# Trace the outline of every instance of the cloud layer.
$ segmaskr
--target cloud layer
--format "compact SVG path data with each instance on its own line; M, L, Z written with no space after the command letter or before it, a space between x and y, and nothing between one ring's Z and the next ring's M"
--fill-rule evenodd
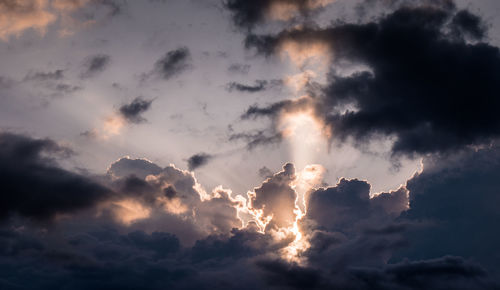
M69 287L74 289L136 287L152 289L197 287L203 289L217 286L223 289L244 288L309 289L416 289L421 288L496 289L490 273L495 273L495 257L482 254L481 245L472 244L479 235L489 233L486 248L493 249L498 245L498 235L489 230L498 216L497 212L485 210L484 204L495 204L497 197L490 189L496 181L498 150L468 151L456 158L425 161L423 171L417 174L398 190L370 197L370 184L366 181L342 179L334 186L310 187L304 197L305 215L299 216L299 188L312 179L289 163L243 197L219 186L210 193L205 192L192 173L178 169L172 165L163 168L145 159L123 158L113 163L105 176L85 176L61 168L54 159L58 156L67 157L70 151L48 139L37 139L10 133L2 133L1 140L3 203L3 221L0 239L2 246L0 285L6 289ZM462 218L456 213L467 207L467 227L463 228ZM466 202L474 187L474 207ZM299 241L292 230L297 224L302 236ZM461 170L447 173L448 168L456 168L457 162ZM451 185L458 190L441 190ZM491 161L484 167L483 158ZM442 198L457 202L441 202ZM483 263L469 261L471 257ZM436 232L445 222L447 226ZM400 257L414 257L405 261ZM481 166L479 174L475 166ZM51 221L44 224L40 220Z

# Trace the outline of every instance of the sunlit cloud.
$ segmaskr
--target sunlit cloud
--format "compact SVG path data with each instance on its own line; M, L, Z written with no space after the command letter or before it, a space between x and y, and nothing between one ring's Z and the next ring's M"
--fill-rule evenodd
M110 205L112 212L117 220L125 225L130 225L135 222L150 217L151 210L143 205L139 202L135 200L131 199L127 199L115 202Z
M12 36L18 36L26 30L31 29L38 31L41 35L45 34L48 25L54 22L57 18L57 16L49 10L49 0L15 0L13 1L0 1L0 40L7 41Z
M289 59L292 63L298 67L311 66L316 66L316 69L326 69L326 65L330 62L332 55L332 50L328 44L320 40L311 39L311 41L306 42L296 41L292 39L288 39L283 41L279 47L280 55L284 60Z
M312 79L316 78L317 74L314 71L310 70L306 70L304 71L294 75L286 76L284 79L284 84L288 86L290 88L296 93L297 93L303 90L306 86Z
M0 1L0 40L7 41L11 36L18 37L27 30L34 30L38 32L43 36L47 31L50 25L57 25L58 33L61 37L72 35L76 31L90 26L96 23L95 19L82 20L74 17L74 13L95 2L90 0L10 0L10 1Z
M296 1L290 1L284 0L271 2L270 6L267 13L267 17L274 20L285 21L289 20L297 16L301 12L318 9L326 6L335 0L318 0Z

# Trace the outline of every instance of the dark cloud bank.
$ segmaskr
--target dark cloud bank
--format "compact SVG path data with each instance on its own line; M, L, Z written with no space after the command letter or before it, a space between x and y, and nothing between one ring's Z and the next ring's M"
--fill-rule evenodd
M279 254L292 242L293 237L276 240L274 234L278 229L293 224L295 193L291 185L296 175L293 164L285 164L282 171L270 176L248 196L248 207L263 210L264 215L273 217L263 233L251 222L244 228L236 215L236 207L243 205L222 188L216 188L208 198L198 188L194 175L171 166L163 168L145 159L123 158L111 165L106 176L89 176L63 169L56 160L70 157L71 151L48 139L37 139L10 133L2 133L0 137L0 181L2 185L0 240L0 286L4 289L214 289L498 289L498 248L500 236L495 229L498 220L500 149L496 147L477 151L466 150L452 158L427 158L424 162L424 170L410 179L405 187L370 198L370 185L367 181L342 179L336 185L312 190L306 196L308 214L298 223L311 246L299 255L304 262L289 261ZM131 201L148 209L149 213L134 220L134 205Z
M298 255L301 261L287 260L281 253L294 243L294 236L279 235L280 229L294 224L295 182L297 175L293 164L287 163L279 173L271 174L265 169L266 180L249 193L244 201L228 190L218 187L211 192L203 191L192 173L172 166L162 167L145 159L122 158L111 165L105 175L92 176L64 168L60 162L75 153L51 139L38 139L14 133L0 132L0 289L500 289L498 212L500 181L500 149L494 141L499 129L497 109L498 48L480 41L484 33L477 18L469 13L457 11L450 5L401 8L370 24L344 24L325 29L313 28L286 31L274 36L249 36L246 44L270 55L286 39L330 42L338 58L368 65L372 70L343 76L331 70L329 84L305 101L285 101L266 108L253 107L245 115L277 117L279 113L313 106L318 117L331 127L335 136L364 140L379 134L398 137L392 151L399 153L441 153L453 150L454 154L427 154L423 161L423 168L398 189L370 197L370 183L356 179L340 179L337 184L308 190L306 197L307 213L297 224L310 246ZM255 7L245 6L243 1L229 1L227 5L234 11L240 7L250 10L242 21L261 22L260 7L274 1L257 1ZM149 106L137 101L123 107L123 116L139 117ZM270 220L264 229L249 217L251 210ZM171 67L177 57L168 53L159 68ZM357 111L339 112L339 106L356 103ZM200 167L206 156L192 163ZM250 222L243 227L242 219Z
M244 114L246 118L264 116L277 119L281 114L311 108L336 140L353 140L357 143L365 143L377 138L392 137L395 141L392 148L393 153L406 155L448 152L472 145L487 144L500 135L500 99L498 95L500 80L500 52L498 48L487 43L485 25L479 17L465 10L458 11L450 1L436 1L434 5L418 6L404 6L374 21L361 24L341 24L323 28L308 26L298 29L290 29L274 35L261 35L249 34L246 40L246 46L268 56L280 52L284 44L292 42L306 46L311 43L326 45L331 50L333 57L331 69L327 77L329 84L310 86L309 98L298 100L288 100L266 106L253 106ZM359 68L355 72L347 75L338 69L343 62ZM360 71L359 66L368 68Z

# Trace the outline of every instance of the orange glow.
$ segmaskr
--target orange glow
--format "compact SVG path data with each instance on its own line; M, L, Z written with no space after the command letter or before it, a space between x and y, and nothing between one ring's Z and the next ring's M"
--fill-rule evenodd
M103 126L103 137L106 138L117 135L119 135L126 122L123 118L123 117L116 115L117 116L113 116L106 118L106 119Z
M304 167L313 160L316 155L327 147L327 141L329 138L329 132L324 124L314 116L311 108L297 112L282 114L278 124L278 129L288 141L290 145L293 163L299 167Z
M305 235L300 231L299 224L302 219L306 214L305 197L306 192L320 185L322 181L325 168L320 165L307 165L304 169L297 174L297 176L292 185L297 194L294 211L296 218L291 228L286 229L286 231L294 236L294 240L283 250L283 255L286 260L302 263L301 254L309 248L310 244Z
M282 58L286 59L288 57L292 62L294 64L299 67L303 67L307 62L312 62L316 64L323 65L329 63L331 57L331 53L329 45L321 41L307 42L300 42L291 40L287 40L282 43L280 49Z
M16 0L11 4L14 8L10 8L5 4L0 3L0 39L7 41L10 35L19 36L24 31L28 29L34 29L38 31L43 35L45 32L48 25L56 20L56 16L49 12L48 7L48 0Z
M268 17L273 20L286 21L296 16L300 9L314 10L325 6L333 2L335 0L309 0L304 3L302 7L298 4L293 2L285 1L277 1L272 3L268 11Z
M293 75L285 77L284 82L286 85L293 89L296 93L302 90L310 81L310 80L315 78L316 77L316 73L310 70L306 70L306 71Z
M142 205L140 202L130 199L119 201L113 203L113 211L117 220L126 225L129 225L139 220L148 218L151 214L151 210Z
M164 205L163 206L163 207L166 212L178 215L185 213L190 209L184 204L182 202L179 198L168 199L164 197L162 197L157 200Z

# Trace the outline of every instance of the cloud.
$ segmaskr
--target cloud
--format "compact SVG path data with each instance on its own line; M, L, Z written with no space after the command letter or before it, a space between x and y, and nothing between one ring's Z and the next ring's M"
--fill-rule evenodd
M0 2L0 39L7 41L12 36L18 36L27 29L33 29L38 31L42 34L46 33L47 26L56 20L56 16L49 11L49 1L45 0L38 0L34 1L26 0L5 0Z
M278 227L291 227L295 219L295 215L294 211L295 207L296 193L292 186L292 182L295 178L295 169L293 164L288 163L283 166L283 170L264 181L262 185L254 189L254 191L249 193L250 208L262 211L262 216L263 220L270 219L270 225L267 229Z
M284 21L289 20L298 16L306 16L315 10L322 8L332 2L334 0L263 0L253 1L252 3L242 0L228 0L224 2L224 7L232 13L234 24L238 27L248 29L252 29L255 25L259 24L268 19Z
M122 105L119 109L119 114L128 122L137 124L147 121L140 115L150 109L153 100L146 100L140 97L136 97L130 104L126 104Z
M385 267L384 269L357 269L352 271L352 275L358 279L360 288L370 287L373 289L409 289L426 288L440 289L494 289L496 286L487 277L485 270L480 266L471 262L467 261L459 257L447 256L442 258L411 262L407 261Z
M282 85L283 82L280 80L273 80L269 81L265 80L256 80L254 85L247 85L235 82L231 82L227 84L227 89L230 93L231 92L235 90L241 92L254 93L263 91L273 87L277 87Z
M417 224L408 234L408 238L414 246L403 250L400 255L414 259L424 259L447 254L466 257L472 257L486 267L499 273L495 263L496 257L491 255L491 249L497 249L500 239L498 232L491 230L500 216L494 205L499 204L498 190L500 183L497 177L497 173L500 168L500 150L498 146L476 150L466 150L453 156L445 157L427 157L423 162L424 170L407 181L407 187L410 192L410 209L402 215L402 219Z
M148 121L141 115L150 109L153 101L153 99L147 100L140 96L132 100L131 103L121 105L117 110L106 117L105 118L101 128L95 128L82 133L79 135L86 137L107 139L113 136L119 135L126 126L140 124Z
M59 69L51 72L35 72L31 71L25 76L24 80L27 81L41 81L56 80L60 80L64 78L64 70Z
M168 80L180 74L185 71L191 67L190 60L191 58L189 49L186 47L182 47L168 52L155 63L155 67L153 72L145 76L146 78L153 73L165 80Z
M265 90L267 85L267 81L263 80L256 80L254 86L251 86L233 82L227 84L227 90L231 92L231 91L236 90L242 92L247 92L252 93L259 92Z
M308 211L306 217L315 222L319 228L326 229L333 231L341 229L343 231L349 227L354 228L361 223L370 220L371 223L376 219L382 218L386 215L399 216L400 213L407 209L408 201L408 192L405 188L389 193L382 193L371 198L370 195L370 185L368 182L355 179L349 180L343 178L333 187L321 188L310 193L307 198Z
M82 79L83 78L89 78L94 76L102 72L109 66L111 62L111 58L109 55L101 54L97 54L95 55L89 56L84 60L83 65L83 70L81 74Z
M187 162L188 164L188 168L191 172L192 171L207 164L210 160L214 158L214 156L206 153L198 153L188 158Z
M88 177L68 171L58 166L55 157L67 157L71 151L48 139L33 139L26 136L4 132L0 136L0 178L4 194L1 195L1 218L4 219L12 214L23 216L37 221L50 219L59 214L64 214L92 207L100 201L109 197L111 190Z
M262 178L266 179L272 176L273 174L273 173L270 169L265 166L261 168L260 168L258 172L259 176Z
M281 132L277 132L272 129L270 130L258 130L253 132L237 133L232 134L228 137L230 141L243 140L247 142L247 150L251 150L259 146L277 144L281 142L283 137Z
M334 186L310 190L307 194L307 214L298 220L304 236L311 245L299 255L308 262L304 264L287 260L282 254L293 242L280 227L292 225L296 219L297 174L292 164L285 164L283 170L270 177L248 194L248 201L219 186L210 193L203 192L192 173L178 169L171 165L163 168L145 159L121 158L109 167L107 175L96 179L114 190L113 198L107 197L92 206L94 210L86 213L72 207L66 218L54 220L54 226L41 232L38 224L24 224L19 221L0 225L0 266L6 269L0 276L0 285L7 287L14 285L21 287L53 288L55 284L73 289L138 287L142 289L185 288L209 289L217 285L222 289L300 289L379 289L447 288L478 289L495 289L496 285L487 271L482 267L461 257L440 255L425 259L388 262L394 253L412 245L405 241L414 224L397 220L400 210L406 210L408 192L404 189L369 197L370 186L366 181L342 179ZM15 146L2 144L3 151L16 152L17 161L25 160L29 156L39 156L41 150L65 155L64 149L51 141L27 138ZM253 220L243 223L240 217L253 211L269 221L264 232ZM441 174L444 169L428 165L415 180L424 174ZM415 181L408 181L408 189L416 190ZM143 210L148 210L148 215L137 215ZM413 215L409 210L406 222ZM416 191L417 196L428 194ZM429 191L432 196L440 193ZM13 203L2 203L12 207ZM477 164L484 164L476 158Z
M496 111L500 104L500 100L494 93L499 89L500 53L498 48L484 42L484 26L478 17L467 11L458 11L453 7L418 6L400 8L371 22L360 24L339 24L324 28L306 27L286 30L274 35L248 35L246 46L267 55L278 54L289 48L285 44L292 43L307 45L318 43L328 48L331 53L333 67L327 75L328 83L315 90L310 90L309 97L298 100L289 100L262 107L251 107L243 116L269 116L276 119L285 111L313 110L315 117L322 122L330 137L339 142L354 139L358 144L369 142L374 138L391 138L395 140L392 149L392 153L406 155L448 152L468 146L488 143L500 135L500 120ZM354 72L346 73L335 69L335 65L342 62L352 63ZM456 115L457 111L466 113Z
M126 157L124 157L111 164L106 173L117 178L126 177L132 175L134 175L144 180L148 175L155 175L159 174L162 170L162 168L150 161L146 159L133 159Z
M249 73L251 66L252 65L246 64L241 64L237 63L229 66L227 70L231 73L237 73L245 75Z
M54 0L4 0L0 2L0 39L7 42L12 36L17 37L27 30L36 30L43 36L51 25L58 25L61 27L59 33L61 36L72 35L76 29L94 24L96 20L88 20L89 12L85 10L87 19L83 20L76 19L73 14L83 9L88 8L100 9L103 7L107 8L112 16L119 14L122 9L124 4L113 0L80 0L76 1Z

